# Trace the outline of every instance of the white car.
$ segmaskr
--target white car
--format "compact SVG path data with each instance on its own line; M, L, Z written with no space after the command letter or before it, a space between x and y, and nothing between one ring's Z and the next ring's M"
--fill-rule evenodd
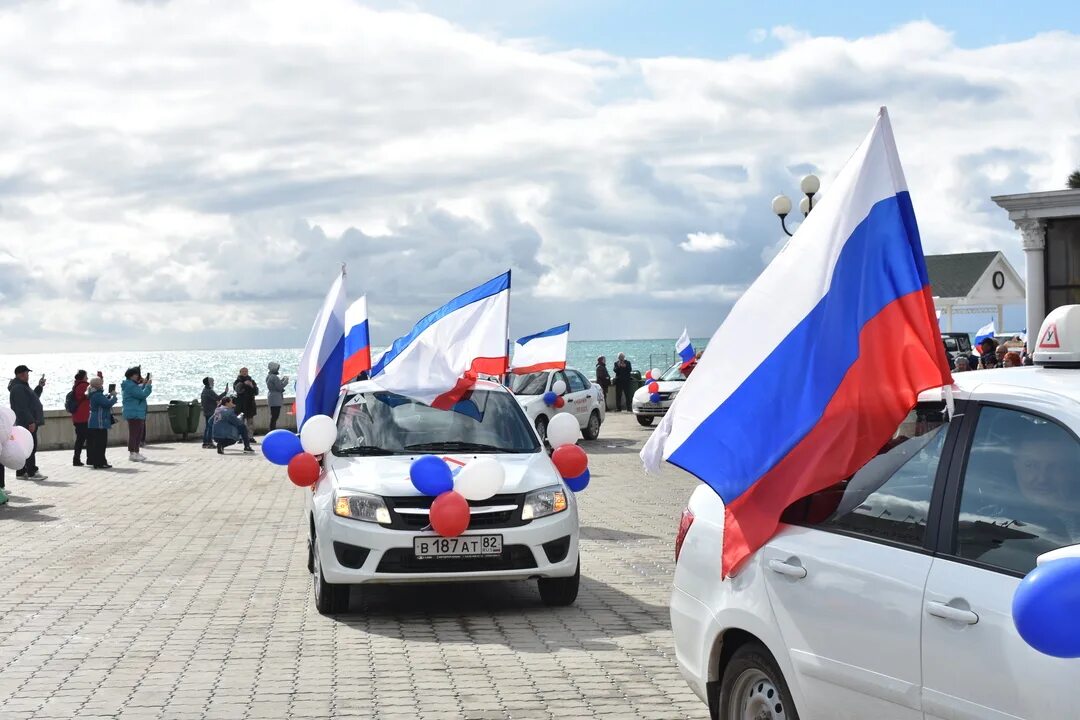
M605 415L605 401L600 387L590 381L579 371L572 367L564 370L546 370L513 377L512 389L522 408L542 439L546 440L548 423L556 414L569 412L576 416L583 438L587 440L597 440ZM565 385L566 389L562 396L565 403L561 409L545 404L542 396L551 390L556 382L561 380Z
M351 587L374 583L537 579L541 598L547 605L568 605L575 601L579 583L579 523L575 496L563 482L533 428L509 391L497 384L480 380L452 410L439 410L360 381L344 387L337 412L338 440L324 460L325 471L309 495L309 560L317 609L325 615L347 611ZM500 493L484 501L470 501L471 519L467 531L456 539L441 538L430 529L429 511L433 498L420 494L410 480L410 465L416 458L429 454L441 456L455 469L477 457L493 457L502 465L507 479Z
M692 688L721 720L786 718L902 720L1079 717L1080 663L1039 654L1021 639L1010 615L1015 588L1043 554L1080 541L1080 352L1065 353L1074 363L1069 367L1041 366L956 373L955 416L947 419L940 391L926 392L890 445L851 478L787 508L780 531L726 580L720 578L724 507L715 492L703 484L692 495L676 536L676 567L671 612L678 666Z
M636 390L632 398L631 410L639 424L645 427L651 426L654 419L663 417L671 405L678 392L682 389L686 376L681 369L681 363L676 363L662 373L657 382L659 386L658 392L660 396L659 402L652 402L650 398L651 393L648 388L650 382L646 381L641 387Z

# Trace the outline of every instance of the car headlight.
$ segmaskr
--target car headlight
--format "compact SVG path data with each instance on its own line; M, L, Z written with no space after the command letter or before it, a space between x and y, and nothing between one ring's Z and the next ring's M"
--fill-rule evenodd
M567 497L564 490L559 487L548 487L527 494L523 507L522 520L528 520L540 518L565 511L568 507Z
M365 493L349 493L335 495L334 514L341 517L382 524L391 524L390 513L381 497Z

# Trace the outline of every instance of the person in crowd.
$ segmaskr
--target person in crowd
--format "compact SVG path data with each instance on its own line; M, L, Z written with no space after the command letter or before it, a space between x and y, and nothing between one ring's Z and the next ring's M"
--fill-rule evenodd
M597 384L601 387L603 397L606 401L609 388L611 384L611 377L607 368L605 356L598 356L596 363L595 376Z
M1016 351L1012 351L1005 354L1002 361L1002 367L1008 368L1011 367L1020 367L1022 363L1020 356Z
M213 435L218 454L224 454L224 448L233 445L239 441L243 442L245 453L252 453L251 440L246 423L237 416L235 403L233 397L225 397L215 412L213 422Z
M30 369L25 365L19 364L14 371L14 377L8 384L10 408L16 416L16 425L26 428L33 436L33 449L22 469L16 472L16 477L40 481L47 479L47 476L41 475L36 462L36 450L38 443L38 430L44 423L44 412L40 397L47 380L43 374L36 385L32 390L29 384Z
M149 373L143 379L140 366L135 366L128 369L125 373L125 380L121 383L122 399L122 414L128 425L128 443L129 459L134 462L139 462L147 460L141 453L140 448L145 440L145 425L147 410L147 398L152 392L152 379Z
M1009 352L1008 347L1003 344L996 346L995 351L996 359L998 367L1004 367L1003 363L1005 355Z
M620 352L613 367L615 377L614 379L616 402L616 409L621 412L623 410L624 398L627 412L632 409L632 400L631 379L632 365L625 357L625 353Z
M268 367L268 374L266 379L267 401L270 413L270 422L269 427L271 431L275 429L284 403L284 395L289 380L288 376L279 375L280 364L276 362L269 362Z
M94 469L107 469L112 467L108 462L106 457L107 439L108 432L113 423L112 409L117 401L116 392L108 393L103 390L103 379L99 376L90 379L88 386L87 399L88 406L86 447L87 453L87 463Z
M1025 342L1023 349L1021 357L1023 366L1031 366L1034 364L1033 357L1029 351L1027 344Z
M84 466L82 459L82 453L87 441L88 420L90 412L90 407L87 393L89 386L87 371L79 369L75 376L72 391L72 397L74 409L71 416L75 434L73 466L79 467Z
M214 377L204 377L202 381L204 385L200 400L205 424L202 447L206 449L214 449L212 429L214 414L221 400L227 396L228 390L219 394L214 390Z
M954 372L965 372L970 371L970 367L969 358L964 355L958 355L954 361Z
M995 369L999 367L997 360L996 352L988 352L981 355L980 366L981 369Z
M237 379L232 383L235 394L235 411L243 416L244 422L248 429L249 438L254 438L256 410L257 412L256 399L259 392L259 388L249 373L248 368L244 367L240 369Z

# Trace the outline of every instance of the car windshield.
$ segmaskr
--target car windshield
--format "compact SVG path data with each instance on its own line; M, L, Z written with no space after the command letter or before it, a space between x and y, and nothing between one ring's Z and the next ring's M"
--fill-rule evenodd
M686 381L686 376L681 370L681 363L676 363L660 375L660 381Z
M338 415L338 437L332 451L336 456L415 454L442 451L461 451L481 453L534 453L540 451L540 446L524 414L512 396L503 391L474 390L469 392L450 410L440 410L403 396L383 391L347 394Z
M512 385L512 392L518 395L539 395L546 391L548 372L535 372L522 375L514 375Z

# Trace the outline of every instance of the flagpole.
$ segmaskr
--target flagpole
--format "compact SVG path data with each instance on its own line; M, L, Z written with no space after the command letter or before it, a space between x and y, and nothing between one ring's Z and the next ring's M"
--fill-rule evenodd
M511 275L512 269L508 269L507 273L508 277L507 285L508 289L507 296L507 307L505 328L506 340L506 366L503 378L503 383L506 387L510 385L510 352L511 348L509 334L510 313L511 285Z

